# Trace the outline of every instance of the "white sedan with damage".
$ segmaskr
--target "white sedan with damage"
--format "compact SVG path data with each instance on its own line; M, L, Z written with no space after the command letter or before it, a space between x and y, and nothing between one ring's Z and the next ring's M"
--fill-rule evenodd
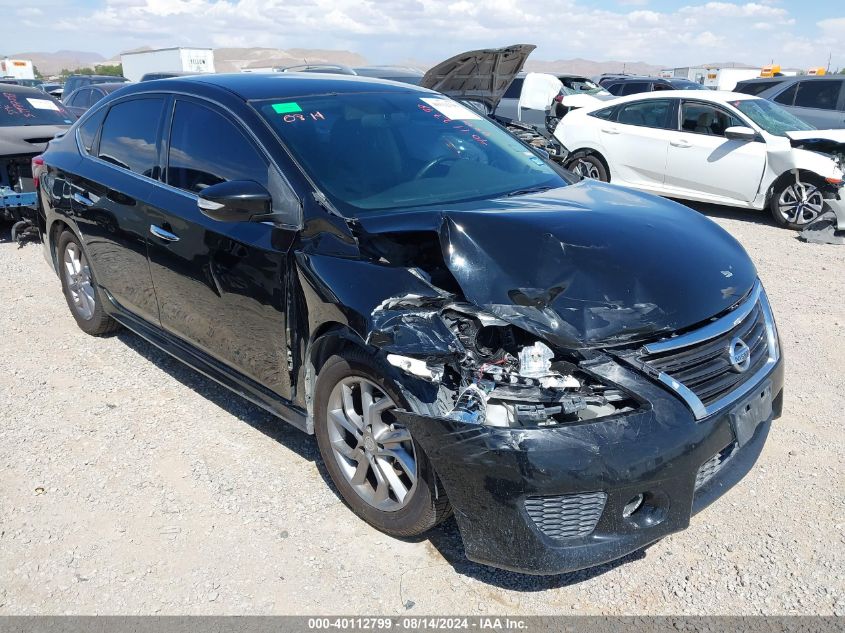
M566 166L583 176L674 198L756 209L769 209L778 225L798 230L817 219L827 205L834 211L838 230L845 230L845 203L840 198L845 162L845 130L817 130L770 101L739 93L698 91L663 91L655 93L637 94L568 113L554 132L569 153Z

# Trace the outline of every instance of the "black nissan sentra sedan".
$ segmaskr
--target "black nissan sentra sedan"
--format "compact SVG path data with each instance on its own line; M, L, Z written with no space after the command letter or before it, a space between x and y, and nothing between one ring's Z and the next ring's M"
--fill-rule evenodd
M45 254L57 272L72 315L84 332L101 336L123 326L307 433L315 434L327 470L348 507L374 527L398 538L420 535L454 513L470 560L542 575L574 570L613 560L687 526L692 515L721 495L752 467L782 406L783 368L775 321L754 267L739 244L713 222L674 202L595 181L579 180L474 111L437 93L411 86L350 75L200 75L128 86L98 103L46 151L40 186Z

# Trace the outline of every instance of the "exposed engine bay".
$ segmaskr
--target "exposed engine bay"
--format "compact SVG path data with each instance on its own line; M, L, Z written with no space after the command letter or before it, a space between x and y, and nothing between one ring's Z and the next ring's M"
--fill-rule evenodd
M462 422L502 427L534 427L567 424L633 410L638 404L622 390L607 387L578 366L579 358L560 355L528 333L465 304L448 304L427 318L440 320L454 337L452 344L455 352L449 357L424 359L395 354L387 354L388 362L406 373L437 383L447 392L447 401L453 405L447 416Z

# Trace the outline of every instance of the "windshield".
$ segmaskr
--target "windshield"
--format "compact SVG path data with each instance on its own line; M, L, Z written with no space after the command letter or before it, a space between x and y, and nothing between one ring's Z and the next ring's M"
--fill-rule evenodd
M358 211L453 203L563 186L569 183L552 167L512 136L477 112L448 98L431 93L403 93L395 92L313 96L253 103L309 175L343 212L353 214Z
M669 81L673 88L677 90L704 90L706 89L703 85L693 81L689 80L682 80L674 79Z
M758 98L728 102L734 107L747 116L757 125L768 133L778 136L786 136L787 131L803 131L816 129L815 127L799 119L783 108L772 102Z
M565 77L560 79L564 87L564 93L568 95L579 94L585 94L605 96L611 95L605 89L586 78L567 78Z
M0 86L0 126L71 125L75 118L63 106L50 96L41 92L5 92Z

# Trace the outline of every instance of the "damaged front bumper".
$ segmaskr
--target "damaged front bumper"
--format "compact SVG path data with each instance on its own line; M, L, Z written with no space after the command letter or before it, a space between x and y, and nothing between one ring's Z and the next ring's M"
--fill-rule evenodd
M397 421L407 426L432 462L451 501L469 560L523 573L550 574L569 572L614 560L688 526L691 515L707 506L747 473L761 452L772 419L779 416L782 405L783 373L782 359L778 361L750 394L704 419L696 420L690 409L656 383L625 367L610 362L591 370L636 395L644 404L636 411L570 425L544 428L504 428L465 423L449 418L434 418L403 411L394 412ZM754 406L753 399L769 389L773 404L754 428L736 431L738 410Z

